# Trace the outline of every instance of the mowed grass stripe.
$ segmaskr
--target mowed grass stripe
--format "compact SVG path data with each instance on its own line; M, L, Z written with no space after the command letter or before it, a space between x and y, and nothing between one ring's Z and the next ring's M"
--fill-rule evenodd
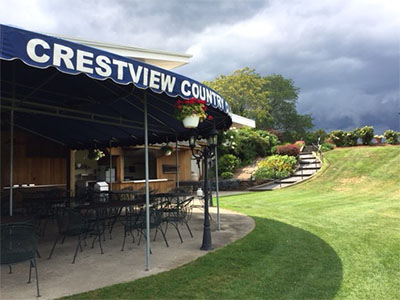
M308 182L277 191L246 194L219 198L223 207L242 212L255 218L256 227L253 232L236 242L177 269L124 284L117 285L70 297L74 299L284 299L400 299L400 223L400 146L387 146L383 147L362 147L338 149L325 154L328 162L317 176Z

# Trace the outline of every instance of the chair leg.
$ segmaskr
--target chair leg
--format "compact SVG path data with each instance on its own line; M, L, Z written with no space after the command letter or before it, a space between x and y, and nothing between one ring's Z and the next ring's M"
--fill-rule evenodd
M156 230L153 241L155 241L157 236L158 230L158 228L156 228Z
M185 223L190 234L193 239L193 235L191 230L187 222L185 222Z
M169 244L168 243L165 235L164 232L160 226L160 230L161 232L167 247L169 247Z
M78 243L75 251L74 256L72 263L73 265L75 262L76 258L78 251L78 250L81 246L81 234L79 234L78 241Z
M30 260L29 275L28 282L26 283L31 283L31 272L33 265L32 259Z
M48 258L49 260L51 258L56 245L58 241L59 238L58 235L54 243ZM64 237L65 239L65 236Z
M99 236L99 247L100 245L101 254L104 254L102 246L101 238Z
M39 257L37 258L41 258L39 251L36 249L36 255Z
M178 227L178 225L177 223L175 227L181 242L182 244L183 242L183 238L182 240L181 234Z
M38 274L37 267L37 263L35 258L33 258L33 261L35 269L36 283L37 293L37 297L40 297L41 296L39 290L39 283Z
M135 240L134 235L132 231L132 229L130 229L130 235L131 235L133 240L132 243L135 243Z
M167 220L165 229L164 233L166 234L168 229L168 225L169 223Z
M44 237L47 224L48 221L46 217L44 220L44 224L42 229L40 233L40 236L43 237Z
M96 240L98 237L97 235L96 235L93 240L92 243L91 249L92 248L94 248L94 244ZM100 238L101 238L101 237L100 236Z
M138 243L138 247L140 245L142 236L143 235L143 231L141 230L140 229L140 234Z
M124 236L123 243L121 251L124 251L124 247L126 239L127 231L125 227L124 232Z

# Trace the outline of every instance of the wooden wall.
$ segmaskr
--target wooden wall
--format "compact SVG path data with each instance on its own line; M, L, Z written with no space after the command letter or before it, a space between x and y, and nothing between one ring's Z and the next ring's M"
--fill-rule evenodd
M157 159L156 165L157 169L157 179L168 179L168 181L156 182L149 182L150 189L154 189L160 192L165 192L175 187L176 185L176 173L164 173L162 166L165 165L176 165L176 154L174 150L173 153L169 156L160 155ZM179 181L191 180L191 153L190 149L183 148L179 150L178 156L179 162ZM125 188L130 187L135 190L145 187L145 183L135 183L131 181L124 182L121 180L123 176L122 175L121 170L123 170L123 153L120 153L121 155L117 161L117 182L112 185L112 190L119 190Z
M13 184L33 184L37 185L52 184L67 184L67 163L69 155L69 150L57 144L40 137L20 131L15 130L14 135L14 159ZM10 180L9 176L10 168L10 133L7 131L1 133L1 190L5 186L9 186Z
M179 180L190 180L191 174L191 151L188 149L180 149L178 153L179 165ZM162 156L157 158L157 178L165 178L176 181L176 173L163 173L162 165L171 165L176 166L176 153L174 150L170 156Z

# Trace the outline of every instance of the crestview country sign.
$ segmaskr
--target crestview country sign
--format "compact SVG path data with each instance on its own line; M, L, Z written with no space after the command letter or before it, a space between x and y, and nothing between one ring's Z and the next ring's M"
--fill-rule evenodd
M193 97L206 101L206 105L216 108L230 114L230 105L218 93L196 81L166 70L121 56L75 43L40 34L2 25L1 32L0 58L8 60L19 58L26 64L40 68L55 67L62 72L72 74L84 73L93 78L103 80L109 78L120 84L133 84L137 87L143 89L148 88L157 93L164 93L174 97L179 96L186 99Z

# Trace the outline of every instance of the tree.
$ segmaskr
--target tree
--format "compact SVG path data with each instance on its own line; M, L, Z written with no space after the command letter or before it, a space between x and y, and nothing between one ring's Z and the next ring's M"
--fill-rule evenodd
M213 81L205 81L204 84L212 88L218 92L227 100L231 107L233 113L249 118L255 119L257 123L266 125L259 128L267 128L272 126L272 117L270 113L271 109L268 98L268 92L265 88L265 79L255 72L255 70L246 67L235 71L230 75L221 75Z
M313 127L311 115L298 115L296 107L296 102L298 98L299 88L295 87L292 79L286 79L281 75L272 75L263 77L256 73L255 70L246 67L242 69L235 71L230 75L221 75L213 81L203 83L214 89L222 95L228 102L231 106L233 113L256 120L256 126L260 129L277 129L283 132L285 139L291 141L305 136L306 132Z
M311 115L298 115L296 107L296 102L298 98L299 88L295 87L293 81L290 79L286 79L281 75L271 75L264 77L265 85L264 89L268 91L268 98L271 109L271 115L273 119L273 128L282 131L287 140L299 139L305 135L307 131L313 127Z

